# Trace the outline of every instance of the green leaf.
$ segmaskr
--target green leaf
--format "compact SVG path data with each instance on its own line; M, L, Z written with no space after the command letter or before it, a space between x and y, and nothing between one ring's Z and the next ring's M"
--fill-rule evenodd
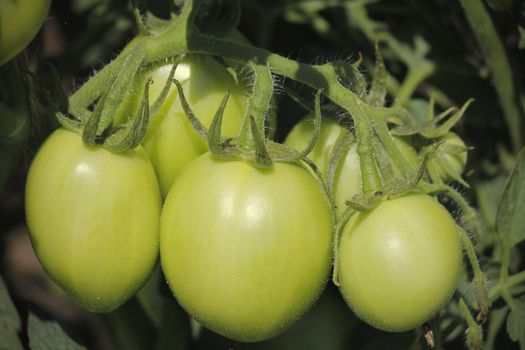
M85 349L69 337L62 328L55 320L45 317L43 313L29 312L28 323L28 327L29 345L32 350L78 350Z
M1 277L0 278L0 346L0 350L22 350L23 348L18 337L17 333L20 329L21 324L19 316L15 307L10 297L6 287Z
M509 312L507 319L507 332L510 338L514 341L519 341L521 350L525 349L525 296L523 296L516 300L516 304L514 308Z
M500 236L509 243L511 247L525 239L525 227L523 224L523 218L525 215L525 160L525 150L522 150L518 156L518 160L510 175L504 190L498 209L496 217L496 229Z

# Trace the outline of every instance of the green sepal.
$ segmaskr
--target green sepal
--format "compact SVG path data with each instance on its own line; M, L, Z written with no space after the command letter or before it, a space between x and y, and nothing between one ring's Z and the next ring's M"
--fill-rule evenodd
M423 157L413 173L409 174L407 181L403 182L403 185L397 188L391 190L389 193L391 197L395 197L400 196L409 192L415 191L418 186L421 182L425 174L425 171L428 161L438 149L441 143L437 143L427 152L423 154Z
M148 80L145 85L144 92L137 115L128 123L122 127L118 127L111 135L106 138L103 144L105 148L117 153L124 152L134 148L140 144L146 133L149 120L149 86L152 80Z
M320 97L322 93L322 89L316 93L315 101L314 126L314 130L307 146L302 151L298 151L285 145L268 140L265 140L265 147L271 159L274 161L291 162L301 160L307 160L307 156L311 151L315 145L320 135L321 121L321 114Z
M104 143L105 138L111 133L111 127L115 114L129 92L129 87L132 83L144 59L145 55L144 51L135 46L126 57L121 68L114 79L112 83L103 94L98 101L93 112L87 122L82 134L83 141L87 144L92 145Z
M141 0L131 0L132 5L133 9L132 10L137 27L141 36L148 36L152 34L148 29L145 24L142 18L139 7L139 1Z
M98 127L101 117L107 95L108 94L103 94L96 105L94 111L92 112L90 117L86 123L82 132L82 141L88 145L95 145L99 142L97 135Z
M333 191L333 187L336 173L339 165L343 158L347 154L350 147L352 143L356 141L354 135L346 128L341 128L341 132L340 132L336 141L331 151L328 165L327 176L327 184L331 194Z
M221 134L222 123L224 111L226 107L230 94L230 88L229 86L223 98L219 107L215 114L208 131L208 145L210 152L216 156L221 157L224 153L222 145Z
M474 319L465 301L461 298L459 302L460 311L467 324L466 338L466 342L469 349L482 349L483 341L483 333L481 327Z
M412 122L402 124L391 129L391 133L395 135L404 135L402 136L419 134L428 139L440 137L446 135L457 123L461 118L470 104L475 100L469 99L459 110L454 107L449 108L435 117L424 123L416 123ZM433 99L431 99L429 106L429 115L433 114L434 106ZM449 117L447 120L437 127L435 126L447 117Z
M185 55L181 55L176 58L174 62L168 78L164 85L164 86L160 94L154 102L150 109L150 115L152 119L155 116L164 103L167 97L169 92L172 85L176 70L178 66L183 59Z
M173 78L173 82L176 86L178 90L179 97L183 110L185 114L189 120L193 128L202 140L207 143L208 141L208 131L200 121L195 115L190 107L184 94L183 88L179 81Z
M332 281L338 288L340 285L338 278L339 262L339 243L341 235L343 232L346 225L353 215L354 215L358 212L350 206L348 206L343 213L339 219L336 225L334 232L333 257L333 264Z
M59 124L63 127L69 130L75 131L77 130L81 130L81 129L83 125L83 121L76 118L74 115L70 114L65 114L61 112L57 112L56 111L55 116Z
M273 165L273 161L268 152L266 148L264 136L260 132L254 117L250 115L249 117L250 119L251 130L254 142L255 150L255 158L251 161L256 167L265 169L269 168Z
M306 147L300 152L299 151L299 156L302 158L306 157L312 150L315 146L319 138L321 126L321 114L320 97L322 93L322 90L319 90L316 94L314 99L315 111L313 120L314 124L314 127L312 135Z
M381 201L388 197L386 193L381 191L377 191L369 195L362 194L362 193L358 194L351 199L347 200L345 203L351 208L356 211L366 211L372 209L378 205Z

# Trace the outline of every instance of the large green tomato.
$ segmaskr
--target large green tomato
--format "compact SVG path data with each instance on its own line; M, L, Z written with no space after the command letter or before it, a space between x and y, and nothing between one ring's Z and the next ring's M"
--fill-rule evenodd
M163 197L166 196L174 180L183 168L192 160L207 151L207 146L198 136L192 127L180 104L180 100L175 86L173 86L166 100L158 114L153 117L143 143L146 151L155 169ZM232 89L224 115L222 130L223 136L228 137L236 136L240 131L245 109L245 94L240 86L236 84L233 78L225 68L212 58L203 56L190 56L176 68L175 78L181 82L186 97L194 113L205 126L209 127L228 87ZM153 83L151 87L150 99L152 103L162 90L171 70L172 65L165 65L152 72Z
M347 224L339 240L338 277L342 294L353 311L366 322L379 329L395 332L406 331L417 327L433 316L448 302L454 291L459 275L462 259L462 248L457 228L453 219L446 209L433 198L424 194L411 194L401 197L384 201L372 210L354 215Z
M220 161L207 152L187 166L175 182L168 195L161 216L161 262L167 280L178 301L194 318L213 331L235 340L249 342L267 339L283 331L309 308L322 291L331 268L331 252L333 223L331 210L327 197L310 171L297 164L276 163L269 170L261 170L244 161Z
M355 142L350 147L347 152L338 165L334 174L333 193L338 217L344 212L346 207L346 201L350 199L361 192L361 174L359 156L357 152L357 146ZM323 118L321 124L320 136L313 150L308 155L321 171L327 177L331 153L342 128L338 123L328 118ZM308 118L303 118L291 131L285 140L285 144L298 150L305 148L311 138L313 131L313 122ZM412 167L416 167L419 162L418 154L412 146L400 137L394 136L394 141L399 150Z
M160 194L153 169L141 147L120 155L114 154L100 147L86 146L76 133L59 128L45 142L37 154L30 168L26 188L26 214L32 242L37 256L52 279L83 307L92 312L108 312L116 308L137 292L149 276L157 260L159 245Z
M25 48L34 37L40 28L44 19L48 12L52 0L0 0L0 66L10 60Z

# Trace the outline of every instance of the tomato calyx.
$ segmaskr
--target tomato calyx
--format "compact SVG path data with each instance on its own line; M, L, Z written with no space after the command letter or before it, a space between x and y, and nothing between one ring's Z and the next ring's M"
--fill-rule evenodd
M139 80L139 76L143 67L145 53L141 45L134 45L128 53L118 72L97 102L92 112L88 110L76 109L74 105L70 107L68 113L57 113L57 118L60 124L68 129L81 133L83 141L89 145L100 145L115 153L125 152L138 146L142 141L146 133L150 116L154 116L159 110L166 98L177 66L183 59L182 55L175 58L171 73L161 93L150 108L149 103L149 87L151 79L147 80L141 93L137 94L141 99L134 115L126 123L119 125L114 124L115 117L120 111L126 100L121 97L131 94L129 86L135 86Z
M307 146L302 151L298 151L279 143L266 139L260 128L256 119L252 114L247 113L244 124L249 123L249 130L251 134L250 143L242 140L242 136L238 138L226 138L222 137L221 132L222 119L230 93L229 89L226 93L218 109L208 131L202 124L192 110L185 96L182 85L178 81L174 80L176 86L180 97L182 107L192 126L199 136L207 143L211 153L216 157L220 159L244 159L250 162L256 167L264 169L272 166L274 161L291 162L304 160L306 156L312 149L317 141L320 131L321 112L320 101L322 90L318 91L315 98L316 111L314 121L314 132Z

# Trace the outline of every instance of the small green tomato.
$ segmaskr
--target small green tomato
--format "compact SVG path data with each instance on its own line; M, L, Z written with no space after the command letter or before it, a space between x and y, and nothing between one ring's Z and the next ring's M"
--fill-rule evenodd
M355 214L346 225L340 238L338 250L338 278L342 295L355 313L368 324L385 331L400 332L416 328L435 315L449 300L455 289L459 274L462 260L462 248L457 228L453 219L446 209L433 198L424 194L410 194L402 197L386 200L373 209Z
M450 132L435 141L444 141L433 156L427 161L427 169L432 179L444 181L453 181L460 177L464 171L467 161L467 149L465 143L458 135L453 132Z

